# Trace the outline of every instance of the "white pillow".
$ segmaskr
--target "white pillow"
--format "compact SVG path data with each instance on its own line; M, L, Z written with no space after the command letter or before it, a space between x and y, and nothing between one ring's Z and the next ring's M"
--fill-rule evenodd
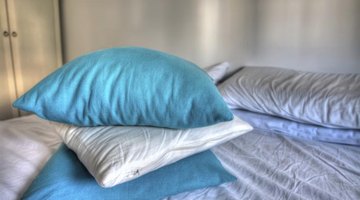
M345 128L360 129L360 74L336 74L307 72L271 67L245 67L220 85L219 89L229 107L233 109L243 109L255 112L278 116L296 121L334 128Z
M225 76L227 72L228 68L229 70L230 64L227 62L222 62L222 63L211 66L204 69L207 73L212 79L214 83L214 84L218 84Z
M236 117L232 121L224 122L206 127L180 130L151 127L130 126L78 127L64 124L57 126L57 130L63 139L65 144L76 153L79 159L95 178L99 185L106 187L111 187L116 185L139 177L147 173L191 155L210 148L252 130L250 125Z

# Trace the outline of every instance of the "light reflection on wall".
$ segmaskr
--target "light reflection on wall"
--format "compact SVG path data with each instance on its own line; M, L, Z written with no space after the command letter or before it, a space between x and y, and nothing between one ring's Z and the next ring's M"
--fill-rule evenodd
M131 45L148 47L169 52L193 61L203 67L225 60L229 60L237 64L241 64L248 48L242 45L249 25L248 14L248 6L252 0L139 0L65 0L61 1L63 10L63 30L65 61L68 61L80 55L97 49L118 46L127 46Z
M202 59L207 60L211 59L211 58L216 56L217 50L215 49L219 48L219 32L221 29L219 18L220 18L220 9L219 4L221 3L217 0L200 0L198 7L198 25L199 39L200 39L199 43L202 51L207 53L202 54Z
M255 4L253 40L253 53L247 61L248 65L267 65L287 67L303 70L310 71L347 72L355 72L360 73L360 1L356 0L255 0Z
M249 65L276 66L302 70L336 72L355 72L360 73L360 16L360 0L354 0L150 0L63 0L63 29L65 60L68 61L86 52L102 48L127 45L143 46L173 53L190 60L204 67L219 62L226 60L235 65Z

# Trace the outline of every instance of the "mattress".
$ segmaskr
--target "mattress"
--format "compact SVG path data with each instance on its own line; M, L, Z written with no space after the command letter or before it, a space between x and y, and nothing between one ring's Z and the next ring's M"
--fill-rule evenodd
M235 182L229 183L213 188L207 188L180 194L166 198L171 199L360 199L360 148L355 146L328 143L305 140L300 140L280 135L274 132L255 129L253 131L212 149L224 166L228 170L239 179ZM33 116L29 116L0 122L0 193L3 199L19 199L23 193L61 142L60 138L55 134L51 123Z

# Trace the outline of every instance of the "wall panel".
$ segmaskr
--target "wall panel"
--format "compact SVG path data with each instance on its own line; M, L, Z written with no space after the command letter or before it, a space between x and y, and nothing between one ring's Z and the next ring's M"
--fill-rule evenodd
M65 61L68 61L84 53L101 48L129 45L143 46L170 52L186 58L202 66L206 66L226 60L235 65L245 65L278 66L287 68L311 71L338 72L353 72L360 73L360 1L356 0L180 0L88 0L62 0L62 6Z

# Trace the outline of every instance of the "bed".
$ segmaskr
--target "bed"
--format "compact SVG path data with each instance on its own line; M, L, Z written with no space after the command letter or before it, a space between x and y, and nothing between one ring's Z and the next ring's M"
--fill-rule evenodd
M237 177L237 182L222 185L216 188L205 189L187 193L180 194L167 199L358 199L360 194L360 166L359 156L360 152L359 147L354 146L295 139L288 136L280 135L274 131L268 131L255 128L253 131L212 149L225 166Z
M230 172L237 176L237 181L232 183L226 183L218 187L202 189L169 197L166 199L358 199L360 195L360 148L356 146L302 140L280 135L275 132L256 129L252 131L215 148L211 149ZM19 199L47 161L60 145L62 141L52 128L50 123L33 115L1 122L1 167L0 171L1 181L0 189L3 199Z
M343 75L315 74L275 68L245 67L226 80L222 80L218 77L212 77L218 84L218 88L227 105L233 114L251 125L254 130L230 139L226 142L210 148L227 171L235 176L236 180L216 186L193 190L169 196L164 199L360 199L360 151L359 114L357 110L359 106L359 75ZM45 120L33 115L0 122L0 187L1 199L20 199L41 171L44 166L65 140L59 134L59 129L64 130L62 124ZM354 95L341 96L344 90L341 86L345 84L347 92ZM326 93L325 98L317 98L318 91ZM87 160L81 158L82 154L77 154L81 161L86 164ZM339 108L335 115L329 115L335 108ZM73 150L78 143L73 144L67 143ZM292 94L289 98L283 98L283 94ZM220 69L228 65L220 64ZM226 77L224 72L220 72L221 76ZM337 88L330 84L336 82ZM66 127L66 130L75 130L72 128ZM308 95L298 91L305 91ZM215 65L214 71L218 70ZM317 81L315 85L312 81Z

